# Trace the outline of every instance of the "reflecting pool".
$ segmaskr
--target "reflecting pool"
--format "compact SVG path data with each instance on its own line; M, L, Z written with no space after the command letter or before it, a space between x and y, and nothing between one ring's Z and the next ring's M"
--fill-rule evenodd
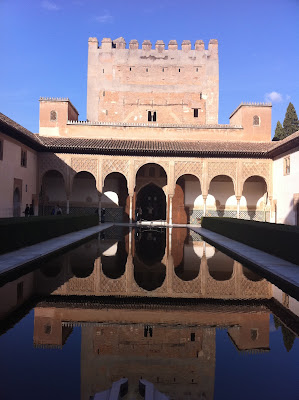
M138 392L138 381L142 378L152 382L157 390L172 399L298 399L299 319L299 305L298 301L251 269L244 266L204 241L198 234L185 228L143 228L130 230L124 227L114 226L74 248L0 280L0 398L5 400L16 399L73 399L88 400L96 393L109 389L114 382L125 376L129 381L129 390L123 399L143 399Z

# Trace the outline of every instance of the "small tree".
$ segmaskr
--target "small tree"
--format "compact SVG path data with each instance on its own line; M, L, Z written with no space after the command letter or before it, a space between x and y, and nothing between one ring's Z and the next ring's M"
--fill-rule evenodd
M280 122L281 121L278 121L276 126L275 133L275 134L272 140L274 141L278 141L284 138L284 130Z
M292 103L290 102L288 106L283 124L283 128L284 134L283 138L284 138L299 130L299 123L297 114L295 109Z

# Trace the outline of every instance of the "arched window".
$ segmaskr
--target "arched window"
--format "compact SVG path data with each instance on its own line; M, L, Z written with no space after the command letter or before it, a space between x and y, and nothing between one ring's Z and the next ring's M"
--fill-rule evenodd
M255 115L253 118L253 125L255 126L259 126L260 124L260 120L259 116Z
M50 121L56 121L57 119L57 112L54 110L53 109L50 113Z

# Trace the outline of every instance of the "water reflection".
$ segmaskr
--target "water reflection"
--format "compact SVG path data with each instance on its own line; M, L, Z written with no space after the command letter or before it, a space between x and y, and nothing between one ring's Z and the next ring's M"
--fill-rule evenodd
M299 330L298 322L299 308L298 302L280 289L206 243L198 235L184 229L132 231L116 227L68 252L43 263L42 267L2 285L0 289L0 301L1 333L9 332L34 306L34 325L33 338L34 348L65 349L76 325L80 327L81 338L80 345L81 381L81 400L87 400L98 391L106 390L115 381L125 376L129 379L129 392L126 398L137 398L137 382L142 377L153 383L158 390L173 399L213 399L215 390L216 338L219 327L228 333L229 343L225 353L228 357L233 352L260 354L271 352L270 339L270 329L276 329L283 338L281 342L286 352L291 353ZM55 382L55 367L49 379ZM274 315L274 327L271 327L271 314ZM46 352L39 357L48 357Z
M166 276L166 267L165 263L166 251L166 229L138 229L135 233L135 250L133 259L134 271L134 279L138 286L146 291L152 291L162 286Z
M232 277L234 268L234 261L232 258L217 250L215 250L213 256L209 258L208 263L209 274L216 280L219 281L224 281L228 280Z

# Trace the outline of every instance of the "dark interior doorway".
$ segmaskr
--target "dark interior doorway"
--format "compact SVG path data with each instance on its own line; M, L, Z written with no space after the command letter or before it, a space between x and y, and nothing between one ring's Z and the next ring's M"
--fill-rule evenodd
M136 207L140 207L142 211L142 219L150 221L157 220L166 220L166 196L161 188L153 184L148 184L139 191L137 198Z
M21 215L21 197L19 188L15 188L13 195L13 216L16 217L20 217Z

